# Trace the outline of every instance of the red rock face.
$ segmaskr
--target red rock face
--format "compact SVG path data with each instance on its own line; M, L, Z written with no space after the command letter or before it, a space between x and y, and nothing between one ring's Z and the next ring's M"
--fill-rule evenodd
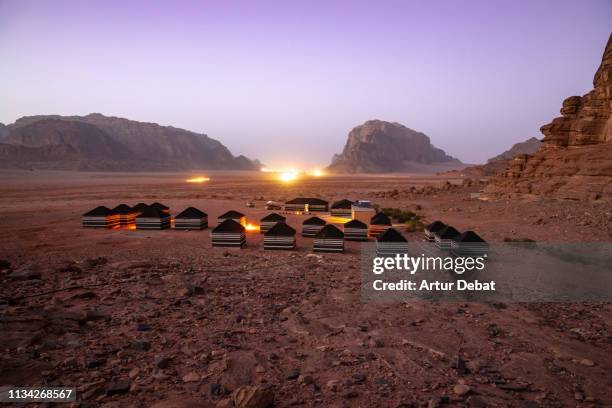
M512 160L507 170L491 180L485 191L497 195L529 194L539 196L548 196L557 198L583 200L612 199L612 34L604 51L601 64L594 77L594 89L582 97L572 96L564 100L560 111L562 116L554 119L551 123L542 126L541 131L544 135L543 145L533 156L521 155Z

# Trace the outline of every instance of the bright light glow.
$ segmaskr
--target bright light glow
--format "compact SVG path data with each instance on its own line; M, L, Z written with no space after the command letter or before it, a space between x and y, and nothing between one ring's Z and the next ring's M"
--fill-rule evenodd
M284 182L289 182L293 181L297 179L298 173L294 171L287 171L279 174L279 179Z
M191 183L201 183L205 182L210 181L210 178L206 177L193 177L188 179L187 178L186 182Z
M316 177L321 177L325 175L323 171L324 170L319 169L315 169L310 172L309 171L309 175Z
M249 231L258 231L260 230L260 226L255 224L247 223L245 227L246 230Z

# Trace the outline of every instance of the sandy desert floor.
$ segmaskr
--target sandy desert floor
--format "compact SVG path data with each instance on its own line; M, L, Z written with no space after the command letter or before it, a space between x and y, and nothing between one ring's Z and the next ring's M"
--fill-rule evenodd
M132 174L17 172L0 172L0 311L0 384L37 384L77 386L82 406L150 406L161 401L158 406L231 406L231 392L243 385L257 386L262 395L274 394L275 406L369 407L454 406L546 407L603 406L612 402L612 307L611 303L531 304L420 302L397 304L362 303L360 297L359 243L348 243L346 254L312 255L311 240L299 237L296 252L263 251L261 234L249 232L245 250L211 248L209 231L173 231L91 230L80 228L80 215L95 206L159 201L169 206L174 214L191 205L206 211L213 227L217 216L230 209L240 210L255 222L269 212L262 207L266 200L283 201L299 195L318 196L332 201L343 198L368 199L382 206L414 210L426 220L440 219L461 229L473 229L490 243L510 238L554 242L612 242L612 207L606 203L591 204L547 201L482 201L470 197L481 188L434 176L325 177L285 184L259 173L206 173L212 180L201 184L185 183L185 179L196 174ZM290 215L287 222L298 230L304 216ZM246 200L255 202L256 208L245 208ZM417 234L406 234L410 241L421 239Z

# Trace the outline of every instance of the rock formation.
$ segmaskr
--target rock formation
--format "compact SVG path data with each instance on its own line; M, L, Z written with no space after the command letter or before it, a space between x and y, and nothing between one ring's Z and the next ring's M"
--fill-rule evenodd
M422 133L408 128L398 123L393 123L377 120L370 120L355 128L349 133L347 142L341 154L336 154L327 170L333 173L370 173L440 171L442 168L447 170L462 166L460 161L446 154L443 150L436 148L432 145L429 137Z
M484 191L494 195L507 195L526 194L564 199L589 200L604 199L612 199L612 36L611 34L604 52L601 64L595 74L593 82L594 89L582 97L572 96L564 100L560 111L562 116L541 127L541 132L545 135L541 148L533 155L520 155L512 160L507 170L494 177Z
M144 123L116 117L107 117L100 114L91 114L83 117L77 116L62 117L57 115L24 117L1 129L4 136L0 141L0 154L3 159L0 167L79 170L156 171L164 171L200 169L259 170L259 163L242 156L234 157L228 149L218 141L204 135L168 126L162 126L152 123Z
M488 177L503 171L507 169L512 159L521 154L533 154L538 150L542 143L541 141L534 137L533 137L525 141L514 144L510 149L492 158L488 159L486 163L482 165L470 166L463 169L450 172L447 173L450 175L456 175L460 174L468 177L475 178Z

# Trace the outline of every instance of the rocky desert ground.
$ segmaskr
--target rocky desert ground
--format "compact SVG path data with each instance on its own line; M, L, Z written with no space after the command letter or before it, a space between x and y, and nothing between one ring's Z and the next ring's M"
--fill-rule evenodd
M296 252L263 251L261 234L249 231L246 248L237 251L211 247L209 231L178 231L90 230L81 228L80 215L96 206L159 201L169 206L174 215L191 204L207 212L212 227L221 213L235 208L255 222L268 212L262 207L266 200L282 201L299 195L319 196L330 201L344 198L368 199L383 207L396 207L416 212L426 221L441 219L461 229L473 229L489 242L526 238L546 242L610 242L612 238L612 207L609 202L552 201L547 199L479 201L480 182L429 176L354 176L311 178L284 184L265 174L249 172L208 173L212 180L201 184L185 183L185 179L196 174L146 174L3 171L0 175L0 354L0 385L74 385L78 390L80 407L266 407L310 406L333 407L532 407L609 406L612 402L612 305L608 303L474 303L418 302L396 304L362 303L360 296L359 243L349 243L345 254L312 254L311 240L299 237ZM290 215L287 222L297 228L304 216ZM420 240L417 233L405 233L409 240ZM255 203L255 208L245 208L246 200Z

